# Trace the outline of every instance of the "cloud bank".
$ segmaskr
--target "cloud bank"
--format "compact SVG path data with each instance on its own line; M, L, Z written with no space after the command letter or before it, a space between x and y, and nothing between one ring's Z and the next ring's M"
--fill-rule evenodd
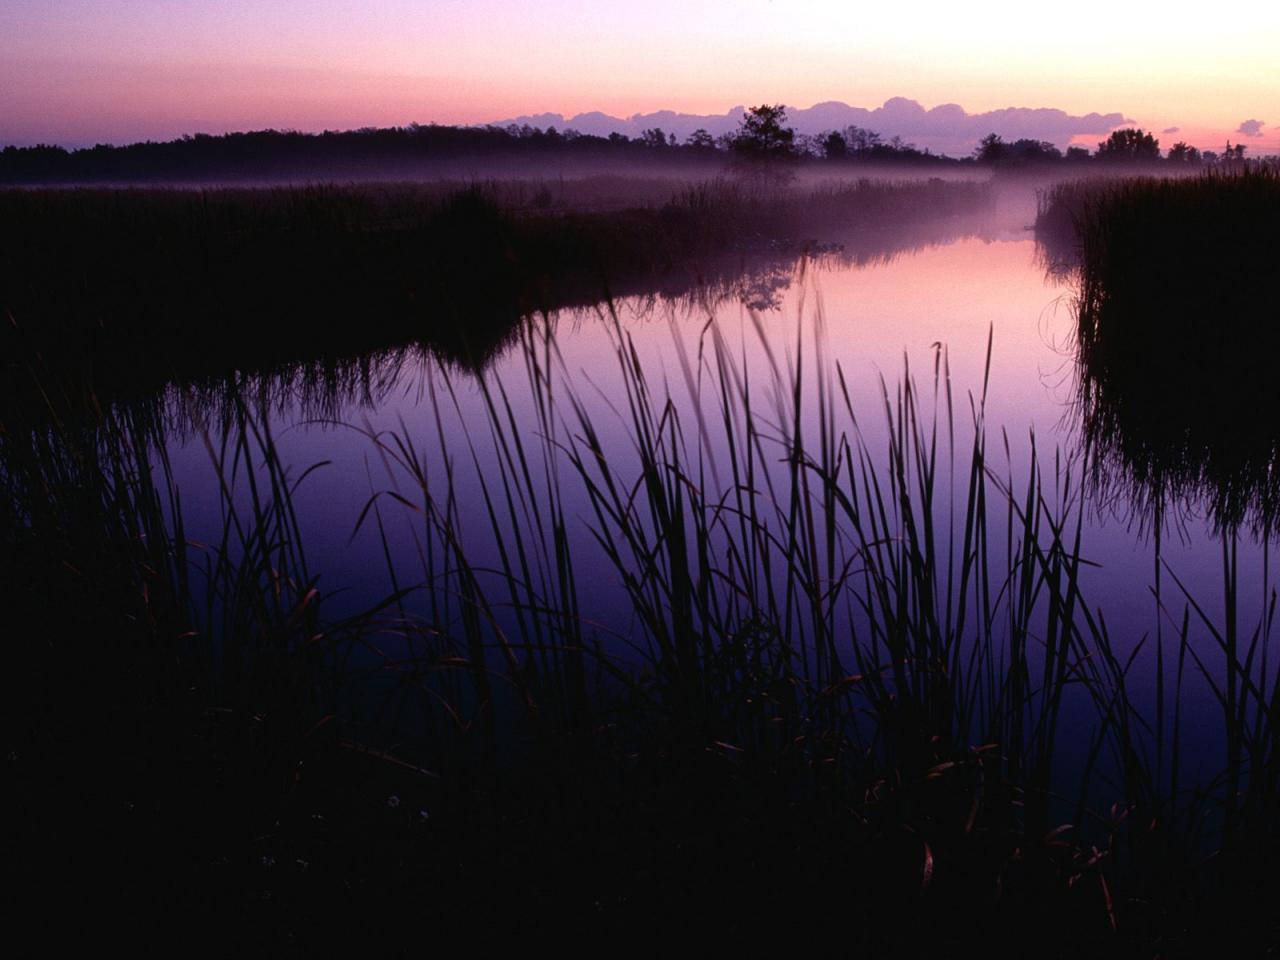
M1255 119L1249 119L1242 122L1235 132L1250 137L1259 137L1263 136L1261 128L1265 126L1265 122Z
M787 107L788 123L801 133L816 134L853 125L876 131L887 139L897 135L923 149L955 156L969 155L982 137L993 132L1008 140L1027 138L1050 141L1063 148L1074 136L1104 136L1114 129L1130 122L1120 113L1071 115L1059 109L1015 107L973 114L952 102L927 109L915 100L895 96L873 110L835 101L823 102L808 108ZM696 115L666 110L620 118L595 111L569 117L555 113L523 116L496 122L503 127L511 123L576 130L582 133L604 136L616 132L635 138L644 130L658 127L682 140L699 127L715 136L736 130L745 108L740 105L720 115Z

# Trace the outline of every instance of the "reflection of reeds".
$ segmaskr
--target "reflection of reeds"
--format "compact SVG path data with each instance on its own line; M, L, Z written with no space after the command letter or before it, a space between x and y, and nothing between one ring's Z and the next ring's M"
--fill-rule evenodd
M379 765L378 782L427 794L437 831L424 851L408 820L363 826L325 850L338 891L298 909L329 930L323 905L353 897L351 875L374 892L413 882L432 890L412 917L465 915L478 882L522 891L503 915L520 918L577 896L574 872L593 863L590 895L622 889L641 910L697 894L697 910L775 905L857 920L863 936L920 945L937 929L960 923L981 938L1052 934L1068 947L1113 936L1179 936L1197 917L1179 909L1201 882L1220 883L1219 910L1258 876L1246 854L1276 821L1276 690L1265 629L1240 643L1233 566L1227 565L1228 623L1201 649L1194 606L1182 617L1167 697L1163 646L1157 651L1158 714L1146 720L1129 675L1142 644L1127 654L1083 595L1082 506L1077 469L1056 459L999 471L989 457L983 395L956 416L944 351L925 390L909 376L881 393L883 420L857 412L844 371L800 340L784 360L756 319L770 374L755 378L714 325L677 355L689 403L649 377L624 329L614 326L620 422L604 423L566 376L549 324L519 329L529 391L487 374L478 380L485 417L460 416L461 436L444 426L462 407L449 366L434 371L429 430L367 431L370 448L387 464L387 488L353 520L383 544L392 588L375 610L333 622L333 594L307 565L292 499L302 477L285 468L255 404L234 393L205 430L223 520L216 543L188 544L181 493L167 478L160 416L141 408L105 411L85 429L63 408L56 425L8 416L0 435L6 537L25 608L44 614L74 600L77 619L49 625L30 675L75 676L88 645L98 688L88 709L54 682L25 691L33 711L100 728L102 764L120 756L109 740L148 722L200 729L210 768L183 769L190 789L231 784L242 821L222 813L219 854L311 843L310 807L353 788L323 779L351 729L378 731L403 754ZM1180 770L1184 673L1197 663L1221 698L1228 737L1222 781L1191 793ZM1219 873L1198 866L1206 814L1226 810ZM390 542L411 529L420 569L397 564ZM588 597L613 588L615 616L593 624ZM374 833L397 852L367 864L355 855ZM161 752L137 778L164 780L178 760ZM138 688L149 689L153 714L131 720ZM690 861L662 859L684 844L709 852ZM776 840L800 822L818 841ZM69 747L49 733L51 767ZM709 870L727 885L708 894L700 888ZM600 846L619 851L614 865L597 866ZM560 849L586 835L580 862ZM89 644L78 642L80 625L97 624ZM618 906L620 927L638 915Z
M404 186L251 190L0 190L0 309L5 313L0 349L7 356L40 354L46 367L105 396L144 393L161 385L313 361L325 362L413 343L467 366L480 366L513 338L521 316L655 291L671 294L726 282L758 262L792 262L817 239L852 231L849 257L867 258L957 234L956 218L985 208L986 187L970 183L887 184L866 182L758 197L728 181L666 189L666 200L607 210L532 206L514 184L490 184L461 189Z
M1258 529L1270 527L1280 503L1275 465L1280 454L1280 393L1272 367L1280 316L1272 287L1280 233L1280 171L1265 168L1172 181L1148 179L1096 184L1067 184L1054 189L1041 209L1045 229L1066 223L1078 246L1080 286L1078 304L1080 395L1085 438L1097 454L1097 480L1146 516L1158 509L1205 505L1222 527L1249 521Z

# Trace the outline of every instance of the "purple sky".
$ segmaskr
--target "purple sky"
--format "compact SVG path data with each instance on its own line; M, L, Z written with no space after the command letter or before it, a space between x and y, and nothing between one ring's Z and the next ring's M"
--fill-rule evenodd
M1256 153L1280 150L1270 112L1280 103L1280 71L1275 68L1280 5L1252 8L1244 30L1238 17L1207 17L1203 3L1161 3L1157 19L1117 3L1080 0L1063 9L1004 2L886 4L878 7L827 0L657 0L625 5L577 0L370 0L360 4L321 0L6 0L0 8L0 143L121 141L248 128L324 129L417 122L477 123L549 111L567 116L598 110L622 118L664 109L695 114L723 114L734 105L781 101L803 107L834 100L869 108L906 96L928 107L959 103L969 115L1011 107L1054 107L1072 116L1118 113L1151 130L1180 127L1179 137L1210 148L1240 138Z

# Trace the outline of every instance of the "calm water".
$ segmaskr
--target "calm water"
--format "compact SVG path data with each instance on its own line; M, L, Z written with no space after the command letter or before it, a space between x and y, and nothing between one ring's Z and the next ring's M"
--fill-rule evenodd
M970 398L982 394L989 338L991 346L986 412L991 469L1024 482L1033 437L1051 478L1055 455L1069 460L1079 446L1071 282L1047 275L1027 224L1031 217L1026 203L1013 205L963 238L860 265L831 257L776 266L702 301L631 298L616 305L616 320L605 308L564 312L535 324L552 332L554 395L576 397L599 431L614 471L626 477L636 456L626 426L627 399L616 353L620 335L630 342L653 392L670 396L692 436L688 445L725 464L722 439L714 428L698 440L696 392L703 383L702 415L716 425L710 344L717 333L754 391L753 405L767 419L783 415L790 399L779 395L770 363L786 366L799 354L810 371L820 349L827 370L841 369L869 449L881 450L886 433L882 389L894 393L906 375L917 380L926 416L933 417L934 364L945 350L961 461L971 434ZM531 398L526 354L518 343L501 353L482 374L444 368L419 355L374 361L367 390L319 403L286 389L272 406L271 425L281 454L295 476L317 463L296 494L308 559L336 611L361 609L398 586L425 581L421 515L384 492L421 504L422 493L371 437L398 435L413 443L427 467L433 495L444 497L446 464L452 469L462 531L472 562L480 570L500 564L478 477L497 483L500 467L482 384L505 391L538 473L544 469L538 439L544 433ZM1082 589L1087 604L1105 618L1114 646L1125 656L1147 638L1131 673L1138 696L1150 694L1156 628L1173 637L1185 606L1167 572L1162 574L1167 611L1162 619L1152 594L1155 566L1154 544L1121 500L1087 507L1083 553L1091 562ZM578 566L581 609L591 634L622 651L639 630L626 613L622 586L590 533L595 516L579 482L563 461L554 466ZM1223 610L1222 540L1189 504L1184 520L1165 534L1162 558L1215 621ZM213 537L220 523L208 451L195 432L173 437L171 451L192 537ZM1263 547L1245 534L1239 550L1242 630L1252 631L1264 597ZM1193 682L1185 692L1184 706L1214 708L1208 685ZM1213 640L1193 619L1193 644L1212 658ZM357 533L357 518L376 494L381 533L370 515ZM558 442L575 434L574 418L561 407ZM427 605L426 588L406 602Z

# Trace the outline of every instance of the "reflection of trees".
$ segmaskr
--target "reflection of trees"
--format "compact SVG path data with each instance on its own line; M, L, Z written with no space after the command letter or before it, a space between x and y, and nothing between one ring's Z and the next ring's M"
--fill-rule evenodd
M767 270L751 275L744 276L738 287L737 294L742 303L750 309L760 311L777 309L781 306L783 294L790 288L794 274L790 266L776 264Z
M723 253L705 250L678 256L664 246L635 260L619 252L600 273L579 269L525 269L525 276L486 274L489 265L505 263L507 223L482 204L463 198L439 215L453 218L444 233L458 241L454 251L438 251L435 274L451 282L410 302L393 299L401 292L358 282L353 276L372 254L350 263L328 256L318 264L336 264L333 275L313 288L302 283L318 269L299 252L280 279L266 272L220 286L206 303L181 292L166 300L167 283L147 294L145 314L130 314L128 304L105 300L104 315L119 314L117 324L86 338L73 323L54 349L48 333L58 326L18 322L33 313L21 309L0 335L5 354L16 370L32 364L31 376L12 376L0 385L0 406L37 400L34 383L63 393L91 395L105 402L151 394L170 385L214 397L229 382L249 384L253 391L296 393L308 407L323 407L325 395L357 398L361 389L375 395L377 375L370 358L433 356L463 369L481 369L512 343L524 317L631 298L697 302L713 306L730 298L763 310L775 307L801 261L854 267L887 262L904 253L982 232L982 195L976 188L961 195L940 184L874 185L818 196L812 205L828 218L810 225L801 212L789 221L792 198L779 199L778 218L763 235L744 221L739 241ZM567 231L551 239L577 245L563 254L557 245L545 244L541 254L548 263L574 263L586 241ZM832 239L822 242L788 238L820 230ZM602 226L601 240L617 243ZM298 284L285 287L283 278L298 278Z

